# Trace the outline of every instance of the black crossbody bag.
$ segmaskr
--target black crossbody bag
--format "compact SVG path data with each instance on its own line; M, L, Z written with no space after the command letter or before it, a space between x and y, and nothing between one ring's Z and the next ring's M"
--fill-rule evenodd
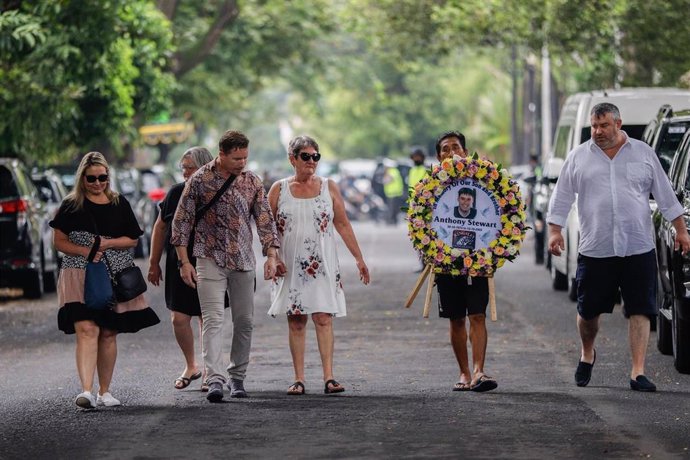
M125 302L131 300L147 291L147 284L139 267L134 264L125 268L117 273L114 273L113 269L104 250L103 257L107 265L110 275L113 291L117 302ZM97 251L101 239L94 216L90 214L91 219L96 233L96 238L89 257L91 260Z

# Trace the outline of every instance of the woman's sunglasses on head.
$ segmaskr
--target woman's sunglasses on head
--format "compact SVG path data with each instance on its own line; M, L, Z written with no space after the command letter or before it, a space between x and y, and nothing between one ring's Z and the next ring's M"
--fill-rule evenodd
M97 180L102 183L107 182L109 176L106 174L96 176L94 175L86 175L85 177L87 182L89 183L93 183L97 181Z
M318 152L311 154L307 152L300 152L294 155L297 157L298 156L305 162L311 159L315 162L317 162L320 160L321 156Z

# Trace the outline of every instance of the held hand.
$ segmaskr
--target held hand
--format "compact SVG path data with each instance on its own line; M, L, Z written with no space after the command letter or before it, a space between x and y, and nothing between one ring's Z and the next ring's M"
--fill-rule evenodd
M191 263L185 263L180 269L180 275L184 283L190 287L196 290L196 282L198 281L197 274L194 267Z
M551 254L558 256L560 256L562 251L565 249L563 235L559 232L550 234L548 242L548 249Z
M370 281L370 277L368 268L366 264L362 259L356 261L356 265L357 265L359 271L360 279L363 283L363 284L368 285Z
M686 255L690 250L690 234L686 233L677 233L675 237L674 248L677 251L681 249L682 255Z
M159 286L160 282L163 278L162 277L162 273L159 264L151 264L149 267L147 278L149 282L155 286Z
M268 257L264 265L264 280L271 280L275 281L277 274L277 263L275 257Z
M276 277L284 277L287 273L287 269L285 264L282 260L278 260L278 262L276 268Z
M98 263L101 259L103 255L103 251L99 249L96 253L93 259L94 264L95 263Z

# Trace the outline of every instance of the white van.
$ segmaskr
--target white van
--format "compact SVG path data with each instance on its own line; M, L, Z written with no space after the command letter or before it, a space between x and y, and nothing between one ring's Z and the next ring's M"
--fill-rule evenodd
M551 156L544 163L543 174L549 184L555 183L568 153L576 146L590 139L591 135L590 118L590 111L597 103L608 102L617 106L621 114L622 128L631 138L640 139L650 119L656 115L661 105L669 104L673 107L690 107L690 91L673 88L631 88L627 89L596 91L576 94L569 97L562 109L557 127ZM565 249L560 256L551 256L550 267L553 288L559 290L567 290L571 300L577 300L577 290L575 280L579 238L579 223L576 204L573 204L566 226L563 230ZM553 189L551 184L549 191Z

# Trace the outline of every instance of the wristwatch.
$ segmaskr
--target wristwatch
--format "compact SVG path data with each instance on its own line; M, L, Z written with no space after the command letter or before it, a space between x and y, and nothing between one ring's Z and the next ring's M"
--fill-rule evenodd
M181 267L186 264L191 262L189 260L183 261L178 260L177 263L177 268L179 269L183 268Z

